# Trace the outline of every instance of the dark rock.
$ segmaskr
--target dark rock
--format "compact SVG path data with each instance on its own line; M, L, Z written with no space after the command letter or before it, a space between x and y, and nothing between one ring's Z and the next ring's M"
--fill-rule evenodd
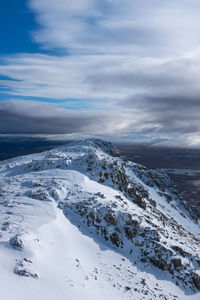
M9 243L11 246L12 247L16 250L22 250L24 248L24 244L21 238L20 239L20 235L16 235L9 240Z
M200 266L200 260L198 258L196 261L199 266Z
M114 211L109 211L109 213L108 211L104 217L105 220L109 223L113 225L116 225L117 223L117 217Z
M149 201L150 204L154 207L156 207L156 201L150 198Z
M180 258L173 258L171 261L174 266L175 269L180 268L182 264L182 262Z
M175 245L171 247L172 249L180 253L181 256L185 257L188 253L178 246Z
M151 263L158 268L162 270L165 270L166 264L162 261L155 258L150 258Z
M38 276L37 273L35 273L32 271L25 268L16 268L14 271L14 273L20 276L29 277L31 277L35 279L39 277Z
M103 199L105 199L105 195L100 192L97 192L95 195Z
M200 289L200 276L198 274L194 273L192 275L192 279L194 284L199 291Z
M123 244L123 243L121 239L118 234L114 232L114 233L111 234L110 237L111 242L118 247L121 246L122 248Z
M133 236L134 238L137 234L137 229L135 227L131 227L127 226L124 228L127 238L129 239L133 239Z
M92 211L90 211L88 215L90 219L94 220L95 218L94 212Z
M146 203L144 199L139 195L136 195L135 198L135 203L140 207L145 210L146 210Z

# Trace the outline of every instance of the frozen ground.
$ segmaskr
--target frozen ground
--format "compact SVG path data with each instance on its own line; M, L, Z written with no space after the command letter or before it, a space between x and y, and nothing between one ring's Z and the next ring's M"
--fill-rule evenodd
M99 180L97 174L102 171L101 163L118 161L117 169L121 165L120 158L112 158L106 149L85 144L66 148L62 147L56 150L40 154L28 156L1 162L0 167L0 264L1 300L47 300L66 300L157 299L191 299L195 300L200 298L200 294L196 288L186 288L179 283L165 270L158 268L148 261L144 264L141 260L141 249L146 241L151 248L152 239L143 234L149 235L153 234L156 227L161 237L159 245L167 245L166 250L175 244L180 246L187 253L186 257L181 257L182 263L189 273L194 271L199 275L199 269L196 263L199 244L194 240L194 236L199 237L199 224L194 222L182 206L174 208L174 200L168 202L165 198L155 187L146 185L137 172L133 172L129 164L126 168L126 173L138 188L140 184L150 193L148 197L156 202L156 210L152 210L147 198L145 210L125 196L125 192L119 190L116 183L112 183L106 174L105 181ZM123 230L124 223L129 215L134 216L134 220L137 224L139 232L134 238L128 239ZM92 174L85 165L85 154L87 158L92 153L95 158L97 169L92 163ZM160 217L156 217L157 211L166 214L166 226L164 230ZM111 238L116 229L121 232L117 241ZM89 216L95 215L99 218L98 227ZM107 235L101 236L99 229L107 229ZM173 273L182 277L182 273L174 267ZM116 221L107 217L112 217L117 215ZM170 224L168 229L168 218L173 220ZM183 230L187 235L178 234ZM176 224L182 227L176 229ZM147 258L152 258L148 253ZM108 211L113 213L108 215Z

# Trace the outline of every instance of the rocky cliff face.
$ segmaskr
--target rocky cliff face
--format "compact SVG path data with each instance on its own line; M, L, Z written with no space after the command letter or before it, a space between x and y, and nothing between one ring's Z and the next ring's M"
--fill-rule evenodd
M145 272L155 272L159 270L163 271L163 277L179 286L184 291L190 291L195 294L200 288L200 261L199 218L194 209L181 200L168 176L146 168L120 157L118 151L109 143L96 139L92 139L63 146L36 156L29 156L25 159L15 159L2 163L1 168L5 178L0 191L2 200L6 194L5 186L12 182L18 192L18 198L25 197L43 202L55 202L64 215L86 235L91 236L96 240L124 256L134 264L142 266ZM20 239L21 229L19 223L17 228L11 230L5 229L9 233L11 244L17 247L12 241L20 241L23 245L23 238ZM14 271L19 275L37 277L36 272L24 271L20 269L21 273ZM10 195L6 199L8 206L10 202ZM16 190L12 188L11 195ZM6 225L4 220L2 227Z

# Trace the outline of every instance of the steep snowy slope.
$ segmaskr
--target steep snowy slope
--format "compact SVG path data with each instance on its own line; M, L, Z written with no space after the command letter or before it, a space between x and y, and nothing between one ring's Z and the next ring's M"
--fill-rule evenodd
M117 151L111 144L95 139L91 139L63 146L40 154L31 155L0 162L0 253L1 257L0 268L1 300L46 299L72 300L87 299L200 299L200 292L200 236L199 215L179 197L171 182L167 176L128 161L120 157Z

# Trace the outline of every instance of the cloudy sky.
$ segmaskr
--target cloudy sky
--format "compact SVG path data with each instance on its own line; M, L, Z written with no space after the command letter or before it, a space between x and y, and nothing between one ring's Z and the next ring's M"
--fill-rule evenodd
M137 143L143 142L163 145L188 146L200 146L200 6L200 0L83 0L22 0L18 1L0 1L0 37L1 41L0 54L0 135L48 135L65 137L98 136L108 139Z

